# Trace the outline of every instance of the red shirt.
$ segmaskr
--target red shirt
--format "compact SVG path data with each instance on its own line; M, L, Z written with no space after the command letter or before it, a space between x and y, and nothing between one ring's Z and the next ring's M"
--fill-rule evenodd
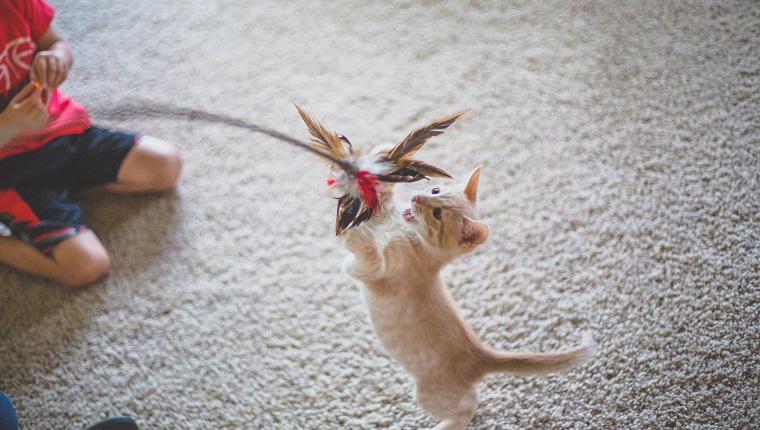
M36 42L47 32L53 19L54 9L44 0L0 0L0 111L4 110L13 98L29 81L29 70L33 59L38 49ZM37 130L23 132L0 149L0 159L16 154L39 148L55 138L65 135L82 133L92 123L87 110L56 88L50 93L49 118L45 125Z

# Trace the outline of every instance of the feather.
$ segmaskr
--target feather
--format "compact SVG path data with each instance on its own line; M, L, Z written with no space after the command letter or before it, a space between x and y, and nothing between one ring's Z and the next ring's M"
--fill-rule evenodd
M386 182L414 182L431 177L452 178L449 174L442 169L418 160L409 159L405 161L404 165L389 173L382 175L378 175L378 180Z
M413 169L417 171L421 174L425 176L431 177L448 178L452 178L450 174L438 167L418 160L409 160L405 165L409 168Z
M436 120L411 132L407 137L397 144L389 153L387 157L389 161L397 163L413 154L418 150L431 138L441 134L451 125L464 115L466 111L461 112Z
M363 204L356 218L352 224L352 226L356 226L361 224L369 220L374 213L374 211L370 208Z
M410 157L431 138L442 133L462 116L462 112L434 121L414 131L390 150L372 154L363 154L355 151L346 136L328 130L296 104L296 108L309 129L311 146L306 149L332 162L330 173L327 183L330 188L338 191L338 200L335 225L336 235L341 235L345 230L363 223L370 219L380 208L379 182L397 183L402 182L413 182L432 177L451 177L448 173L437 167Z
M346 195L342 195L338 200L338 204L336 216L336 227L335 225L336 235L340 235L343 231L351 226L351 224L356 218L359 212L360 202L358 199Z
M327 129L318 121L305 112L301 107L294 103L295 106L308 128L311 135L310 142L315 148L336 158L345 158L347 154L345 149L344 142L340 135Z
M352 197L348 195L344 195L338 199L338 205L336 217L336 235L340 235L347 229L360 224L370 219L374 212L373 210L362 203L361 199Z

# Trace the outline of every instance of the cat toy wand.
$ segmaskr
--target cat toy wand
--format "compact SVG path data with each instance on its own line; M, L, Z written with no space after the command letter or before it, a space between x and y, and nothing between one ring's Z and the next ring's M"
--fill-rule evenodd
M100 111L102 115L115 118L132 118L136 116L199 120L226 125L264 134L308 151L330 163L331 169L327 184L339 194L336 218L336 235L340 235L347 229L369 220L380 207L378 191L379 183L409 183L432 177L452 178L445 170L410 157L432 137L439 135L466 112L461 112L432 122L415 130L391 149L372 154L356 151L346 137L327 129L296 104L295 106L308 128L311 136L309 144L280 132L230 117L199 110L152 104L126 105Z

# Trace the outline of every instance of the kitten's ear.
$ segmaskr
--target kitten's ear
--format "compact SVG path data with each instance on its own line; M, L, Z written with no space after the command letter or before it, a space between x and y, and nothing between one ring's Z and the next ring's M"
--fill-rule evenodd
M471 203L475 205L477 197L477 192L481 169L481 166L478 166L473 173L472 173L467 185L465 188L464 193Z
M464 223L462 231L462 236L460 239L460 245L467 249L476 247L484 243L488 237L490 231L488 225L480 221L474 220L465 216L463 220Z

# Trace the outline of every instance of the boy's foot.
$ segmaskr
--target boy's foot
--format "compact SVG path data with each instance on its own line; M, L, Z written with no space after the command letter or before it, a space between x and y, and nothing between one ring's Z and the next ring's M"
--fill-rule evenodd
M131 418L127 416L117 417L108 419L97 423L87 428L86 430L138 430L138 427L135 421Z

